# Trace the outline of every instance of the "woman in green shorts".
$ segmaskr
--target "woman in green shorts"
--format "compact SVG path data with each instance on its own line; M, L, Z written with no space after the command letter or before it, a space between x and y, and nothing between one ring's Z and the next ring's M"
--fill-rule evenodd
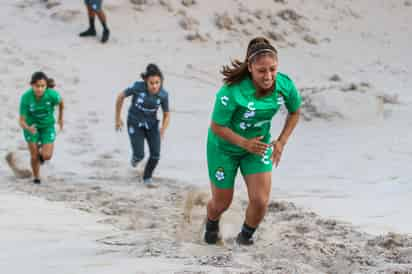
M277 71L278 67L277 51L267 39L258 37L250 41L244 62L235 60L231 66L224 66L222 71L225 83L217 94L207 141L207 158L212 197L207 206L207 220L204 238L207 243L214 244L220 239L219 230L219 220L222 214L230 205L233 197L235 176L239 167L247 186L249 201L243 226L236 239L237 243L245 245L253 244L252 236L265 214L270 196L271 186L271 173L273 164L278 165L284 148L290 136L298 121L300 110L301 98L292 80L286 75ZM270 129L272 119L283 103L289 112L284 126L278 138L271 140Z
M22 95L20 105L20 116L19 123L23 130L24 136L28 146L31 156L31 163L34 179L33 181L36 185L41 183L39 174L40 168L40 164L47 160L51 159L53 152L53 145L56 136L54 110L58 104L59 107L58 123L61 131L63 128L63 112L64 106L63 101L58 92L53 89L54 85L54 81L48 78L44 72L35 72L32 76L31 83L31 88Z

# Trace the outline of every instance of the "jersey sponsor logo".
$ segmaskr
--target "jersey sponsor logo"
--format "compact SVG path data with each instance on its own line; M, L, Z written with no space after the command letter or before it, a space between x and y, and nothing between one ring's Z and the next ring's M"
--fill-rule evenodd
M256 114L255 110L257 109L254 106L254 102L249 102L247 106L247 110L248 109L244 114L244 118L246 119L254 117Z
M228 104L229 98L226 96L222 96L220 99L222 105L227 106Z
M261 121L254 124L254 127L260 127L268 123L271 123L271 120L263 120L265 121Z
M246 118L246 119L254 117L256 113L254 112L256 111L247 110L244 114L244 118Z
M252 125L250 123L242 122L239 124L239 126L242 130L246 130L246 129L251 127Z
M219 181L220 181L224 180L225 176L224 169L221 167L217 169L215 175L216 179Z
M254 106L254 102L249 102L247 106L248 109L252 111L255 111L256 109Z
M155 112L157 111L157 107L153 108L146 108L144 107L140 104L136 104L137 108L142 111L145 112Z
M249 102L247 106L247 110L244 114L244 118L246 119L254 117L256 114L255 110L257 109L254 106L254 102Z

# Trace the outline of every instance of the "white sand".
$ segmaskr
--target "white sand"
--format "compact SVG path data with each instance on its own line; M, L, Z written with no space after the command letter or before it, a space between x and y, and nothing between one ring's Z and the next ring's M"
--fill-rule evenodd
M156 4L143 6L144 12L136 11L134 5L125 0L105 0L113 39L104 47L94 39L80 39L76 35L88 25L81 1L65 1L50 10L40 0L22 1L3 0L0 12L0 97L4 105L0 109L0 152L17 151L26 168L28 155L17 123L19 99L33 71L42 69L55 79L66 101L66 129L57 137L55 157L44 172L45 184L38 190L25 181L17 181L5 164L0 166L2 198L8 206L1 206L2 217L0 242L7 241L7 255L0 254L1 262L13 274L37 267L42 274L50 270L33 257L33 248L52 253L51 265L60 268L73 261L72 273L119 273L118 266L124 267L120 273L196 271L288 273L294 269L298 273L342 273L391 273L388 269L410 269L411 247L406 239L400 249L381 250L374 247L371 252L364 243L375 235L389 232L410 233L412 229L409 210L411 206L410 165L412 157L411 83L412 59L409 51L412 44L411 7L407 1L307 1L289 0L284 4L269 0L260 0L241 9L238 1L203 1L185 9L178 1L170 1L174 12ZM242 223L245 189L240 179L233 213L226 218L225 248L211 249L199 244L199 231L204 209L196 206L194 224L187 226L181 216L192 186L208 193L208 183L205 159L205 139L214 95L220 84L219 68L233 58L242 57L250 36L242 34L244 30L258 35L273 30L284 38L279 42L281 70L292 77L306 99L304 116L286 149L280 167L273 172L273 200L286 200L326 218L340 219L353 224L334 229L334 237L307 211L298 211L298 225L270 212L257 235L260 242L251 252L234 249L231 240ZM164 186L152 191L142 189L129 166L129 145L126 132L114 133L114 99L117 93L135 81L148 62L157 62L164 70L172 104L172 123L163 145L163 158L155 174ZM121 231L117 241L136 244L120 248L119 253L94 256L108 245L97 241L97 235L111 236L113 227ZM185 36L196 31L184 31L179 25L181 8L199 21L198 32L208 42L186 41ZM246 24L235 23L230 31L218 29L214 23L214 15L226 11L231 16L240 15ZM288 7L305 18L286 23L275 13ZM59 244L48 244L57 238L73 247L66 260ZM82 268L88 261L109 262L107 268L87 269ZM376 97L398 95L399 104L384 104ZM280 114L273 123L273 134L277 134L284 120ZM102 214L112 216L106 225L96 224ZM161 207L163 214L153 219L152 205ZM302 38L307 34L320 42L314 46ZM176 204L168 199L172 191L179 191ZM32 198L32 195L63 202L58 204ZM300 233L296 225L307 227L314 234ZM265 9L259 20L250 10ZM36 219L24 208L38 208ZM343 79L339 82L328 81L334 73ZM140 260L158 268L140 268ZM68 206L89 211L87 217ZM390 260L392 252L400 252L399 260ZM353 82L358 90L344 92ZM109 194L127 200L119 204ZM84 228L71 226L74 222L84 224ZM362 264L361 260L374 261L372 265ZM23 235L16 250L17 235ZM335 248L343 240L346 248ZM31 195L15 194L16 189ZM210 254L220 254L218 258L211 259ZM16 212L25 217L16 220ZM174 250L176 238L181 244ZM137 197L123 198L124 193ZM277 25L269 25L274 17Z

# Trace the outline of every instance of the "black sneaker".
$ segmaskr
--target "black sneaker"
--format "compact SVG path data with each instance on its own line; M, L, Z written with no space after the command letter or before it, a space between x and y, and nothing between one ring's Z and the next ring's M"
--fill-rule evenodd
M220 231L205 231L204 238L205 242L208 244L217 244L221 239L219 232Z
M41 180L37 178L36 177L33 181L34 184L41 184Z
M237 244L242 245L249 246L254 244L254 242L252 238L245 238L241 232L237 235L236 242Z
M105 43L109 40L110 32L108 29L105 29L103 32L101 40L102 43Z
M92 28L90 28L85 31L80 33L79 36L81 37L96 36L96 30Z

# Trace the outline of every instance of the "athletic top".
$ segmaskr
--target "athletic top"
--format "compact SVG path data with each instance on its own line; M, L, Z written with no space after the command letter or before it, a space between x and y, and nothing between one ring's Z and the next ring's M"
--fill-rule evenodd
M34 89L30 89L25 92L21 98L20 105L20 115L25 117L26 123L30 126L34 125L38 128L45 128L49 127L54 126L55 122L54 111L56 105L60 104L61 100L61 97L58 92L52 89L46 89L44 93L41 98L37 99L33 90Z
M136 81L131 87L127 88L124 92L125 97L132 96L132 101L130 107L129 106L128 118L131 122L140 125L145 125L145 127L149 128L158 122L157 116L157 112L160 106L161 106L163 112L169 112L169 107L168 94L162 87L157 94L154 95L150 94L146 87L145 81Z
M236 133L248 139L264 135L263 142L270 143L270 135L271 121L273 117L277 112L283 103L290 113L296 112L301 104L301 97L292 80L286 75L281 73L277 73L275 87L272 93L260 98L255 98L256 90L252 81L249 76L237 84L225 85L218 91L212 115L212 121L221 126L228 127ZM216 135L210 128L207 141L213 142L225 151L237 154L247 152L242 148L233 144Z

